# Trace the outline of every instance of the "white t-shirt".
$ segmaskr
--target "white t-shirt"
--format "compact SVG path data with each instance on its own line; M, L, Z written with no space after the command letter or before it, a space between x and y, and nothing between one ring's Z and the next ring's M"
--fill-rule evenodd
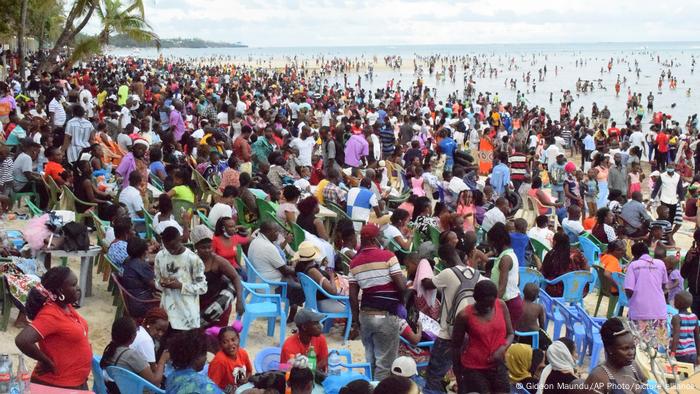
M538 241L544 245L550 248L552 247L552 240L554 233L547 228L534 227L529 230L527 234L530 239L534 239Z
M445 269L432 278L432 282L442 294L442 302L440 318L440 331L437 336L443 339L450 339L452 334L453 327L447 324L447 314L452 306L452 301L461 283L459 279L451 269ZM475 273L473 268L461 265L455 267L465 273L466 278L471 278ZM475 303L473 298L467 298L467 305ZM489 280L486 276L481 276L478 281Z
M498 207L494 207L486 212L481 226L484 231L488 232L496 223L500 222L506 224L506 218L504 214Z
M311 166L312 164L311 160L314 147L316 143L313 137L310 136L305 139L298 138L294 138L290 143L290 147L298 149L299 153L298 161L304 166Z
M633 147L637 146L640 150L640 152L644 152L644 135L641 131L637 130L630 135L630 139L629 141L631 146Z
M132 119L131 112L129 108L125 106L123 106L120 112L120 117L121 121L120 122L120 126L123 130L127 125L131 123Z
M227 204L221 203L216 203L212 208L209 213L208 218L209 223L213 226L215 226L218 220L222 217L233 217L233 210L231 206Z
M585 230L581 222L577 220L569 220L569 218L567 218L562 221L562 227L563 227L578 235L585 231Z
M463 191L469 189L465 182L460 178L459 177L455 177L453 176L450 180L448 186L448 190L456 197Z
M132 219L138 219L141 217L136 213L144 210L144 205L142 197L138 189L132 186L128 186L124 189L123 189L119 196L119 202L125 204L128 210L129 214Z
M183 233L183 229L181 225L177 222L172 214L167 218L162 218L159 211L153 218L153 228L157 234L161 234L166 228L170 227L174 227L178 230L180 235L184 234Z
M66 121L66 113L64 108L62 104L54 98L49 104L48 109L49 113L54 113L54 126L64 126Z
M140 355L141 355L146 362L151 363L156 363L155 352L155 343L151 337L143 327L139 326L136 335L135 339L129 347L134 350Z
M117 142L121 149L125 150L123 151L128 151L129 149L128 148L133 145L133 142L129 136L129 135L122 133L121 133L117 135Z
M403 235L399 229L395 226L391 224L387 224L383 229L382 232L385 239L385 245L389 245L390 241L396 238L396 237L400 237L403 238Z

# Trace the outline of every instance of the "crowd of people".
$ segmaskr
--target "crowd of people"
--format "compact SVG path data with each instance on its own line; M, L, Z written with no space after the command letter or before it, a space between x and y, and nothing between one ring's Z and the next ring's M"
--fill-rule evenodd
M592 393L640 392L647 378L635 359L635 336L654 339L679 361L697 363L697 315L700 311L700 231L681 268L676 236L684 221L698 224L699 150L695 115L683 126L660 111L646 117L629 110L623 125L610 120L609 110L571 113L572 99L567 91L559 119L525 102L505 103L486 94L442 100L420 81L406 89L390 84L374 91L338 84L311 84L309 70L291 65L281 69L100 56L73 68L0 82L0 119L4 142L0 148L0 208L7 213L16 193L30 193L39 209L49 209L53 187L75 194L77 210L93 228L107 224L99 240L125 289L134 297L127 302L128 315L115 320L99 365L124 367L169 393L274 392L309 393L329 370L329 349L320 323L326 314L351 311L350 339L360 339L375 382L374 393L508 392L517 387L533 393L557 393L557 384L582 383ZM32 381L63 388L86 388L93 353L88 338L88 323L72 305L79 299L78 279L67 267L53 267L30 292L23 309L31 323L15 338L19 350L37 361ZM549 281L572 271L590 271L602 265L606 276L625 272L624 290L629 299L625 319L611 317L599 329L607 357L587 376L578 374L576 349L569 338L549 338L537 284L519 285L521 268L534 267ZM257 276L285 286L279 292L289 308L288 323L297 330L281 344L280 363L289 369L281 387L257 379L234 317L246 313L243 285ZM373 387L356 375L337 389L342 393L368 393ZM312 311L299 278L302 273L322 289ZM603 253L599 261L586 260L578 239L595 239ZM514 332L543 331L539 349ZM561 283L541 287L550 297L560 297L564 290ZM668 304L678 308L668 334L666 324ZM119 392L115 383L105 374L109 392ZM632 389L615 392L616 383ZM417 347L423 341L432 341L430 348ZM427 364L419 375L416 364Z

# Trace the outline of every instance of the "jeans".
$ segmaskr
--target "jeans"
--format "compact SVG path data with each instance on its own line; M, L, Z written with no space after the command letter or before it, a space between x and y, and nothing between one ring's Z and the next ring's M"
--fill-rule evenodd
M426 371L426 384L424 390L424 394L433 394L444 393L446 392L443 386L443 378L452 367L452 344L450 340L437 337L431 350L430 359Z
M551 189L552 193L552 196L556 198L556 202L558 203L562 203L564 202L566 198L563 186L555 186L553 185Z
M371 314L361 311L359 317L361 336L362 343L365 349L365 356L371 367L374 380L380 381L389 376L392 363L396 359L398 355L400 320L397 316L387 313L385 315Z

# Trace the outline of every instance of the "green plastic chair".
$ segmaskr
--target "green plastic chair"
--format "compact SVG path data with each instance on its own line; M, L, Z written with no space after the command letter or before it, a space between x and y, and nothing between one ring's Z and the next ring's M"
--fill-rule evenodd
M595 244L600 250L602 255L607 249L607 244L604 243L597 239L594 235L589 232L585 232L580 235L580 236L585 238L589 240Z
M17 204L18 209L21 205L22 200L28 201L33 200L39 202L39 196L36 192L35 185L32 181L31 183L32 191L26 192L17 192L13 190L10 194L10 210Z
M44 213L41 209L36 206L30 199L26 199L25 201L28 207L30 212L33 217L40 216Z
M428 226L429 233L430 237L430 241L437 247L440 243L440 230L437 228L433 226Z
M49 176L43 177L43 179L47 189L49 197L49 201L47 206L47 210L51 210L55 208L59 203L62 192L61 188L58 186L53 178Z
M243 226L251 230L252 230L258 227L258 221L248 222L246 219L246 214L248 211L244 203L241 198L237 197L234 200L234 204L238 214L238 224Z
M541 260L539 261L543 261L546 254L548 252L552 249L543 244L539 241L531 238L530 241L532 247L535 255Z
M340 257L340 258L335 268L335 271L345 275L349 275L348 274L350 270L350 264L351 260L348 256L343 253L337 252Z
M193 168L192 171L193 180L194 180L198 188L197 192L201 199L201 201L208 202L215 197L219 197L223 194L211 185L197 170Z
M293 238L293 240L290 246L294 251L297 251L299 246L305 239L305 233L303 229L297 224L292 222L291 227Z
M186 224L185 221L185 214L188 213L192 214L195 209L194 203L184 200L180 199L172 199L173 209L173 214L177 222L184 228Z
M593 316L597 316L603 297L608 297L608 310L606 316L608 318L612 317L619 295L611 293L612 288L618 288L612 279L605 276L605 269L599 265L593 265L594 270L596 271L598 280L600 284L598 291L598 298Z
M144 215L146 230L146 239L150 240L154 238L156 234L155 230L153 227L153 216L147 211L149 210L144 210Z
M391 251L397 253L395 252L400 252L404 254L408 254L411 253L411 250L407 250L403 248L397 243L395 239L390 239L387 248Z
M273 204L269 201L259 198L255 198L258 206L258 211L259 217L263 220L273 220L277 219L276 209ZM288 227L287 225L282 225L286 230Z
M214 226L209 222L208 218L204 213L203 211L197 210L196 212L198 217L199 217L200 222L206 226L211 230L214 231Z
M97 207L97 203L86 202L78 199L68 187L64 185L63 187L63 191L59 206L61 210L75 211L76 222L83 223L86 213L78 213L76 209L76 203L79 203L88 206L92 208Z
M158 177L155 173L150 173L149 176L149 180L151 185L161 192L164 192L164 185L162 181Z

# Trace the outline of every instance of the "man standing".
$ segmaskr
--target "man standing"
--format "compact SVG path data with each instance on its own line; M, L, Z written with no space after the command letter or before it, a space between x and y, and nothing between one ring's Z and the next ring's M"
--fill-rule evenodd
M86 113L84 108L76 104L73 108L73 118L68 121L66 125L65 135L62 149L66 154L69 163L72 164L79 159L80 152L85 148L90 147L90 141L94 140L95 130L92 124L85 117Z
M62 103L62 94L58 89L52 90L52 99L49 103L48 108L49 116L53 127L54 139L54 146L59 147L62 145L63 141L65 123L67 118L65 110Z
M367 161L367 157L369 154L369 144L366 138L360 134L353 134L348 140L345 145L344 155L345 157L345 165L356 168L362 167Z
M609 190L616 190L620 191L623 195L627 195L628 189L628 172L626 167L622 163L622 156L620 152L614 154L614 165L609 168L608 179L608 184Z
M497 196L504 196L510 183L510 170L506 163L508 160L508 154L505 152L500 152L494 160L494 167L490 179L490 183Z
M675 163L669 163L665 172L662 173L655 184L651 194L651 199L659 198L660 202L669 209L669 221L673 220L675 227L674 232L679 228L682 223L682 215L679 208L679 203L683 198L683 188L681 175L675 172Z
M669 147L668 143L669 141L669 137L662 128L660 128L655 140L657 146L656 161L658 171L663 171L666 167L668 159L668 155Z
M566 175L565 166L567 162L564 154L561 153L557 155L554 163L549 164L550 180L552 193L558 203L563 203L565 198L564 188L564 184L566 179Z
M590 162L591 158L590 156L593 151L595 151L595 141L593 135L593 130L589 129L585 131L586 136L583 139L583 144L582 167L585 171L586 167L586 162Z
M307 126L302 126L301 132L299 136L292 139L289 145L291 148L295 148L298 150L299 154L298 158L300 163L304 166L308 167L312 167L312 155L316 142L315 138L311 134L311 129Z
M169 117L169 121L170 129L176 142L180 142L185 133L185 128L183 116L182 112L184 108L182 102L176 101L174 104L174 109L170 111ZM125 102L126 105L126 99Z
M137 139L132 146L132 152L127 153L122 160L117 168L116 172L122 179L122 188L126 188L130 184L129 177L132 171L139 171L142 176L142 180L148 179L147 166L144 160L145 153L148 149L148 143L142 139ZM132 185L138 188L140 185Z
M237 136L233 142L232 147L233 154L240 162L240 170L249 174L252 174L252 165L251 161L252 153L251 146L249 142L249 139L253 129L247 124L242 126L240 135Z
M350 263L350 274L349 278L350 292L350 300L353 317L353 325L360 328L362 342L365 349L366 357L373 371L373 375L376 380L381 380L389 376L391 365L397 356L400 332L400 318L396 315L402 305L403 295L406 289L405 278L395 255L391 252L380 248L380 243L378 239L380 232L378 227L373 224L367 224L360 229L361 241L360 250ZM361 306L358 299L362 290L362 300Z

